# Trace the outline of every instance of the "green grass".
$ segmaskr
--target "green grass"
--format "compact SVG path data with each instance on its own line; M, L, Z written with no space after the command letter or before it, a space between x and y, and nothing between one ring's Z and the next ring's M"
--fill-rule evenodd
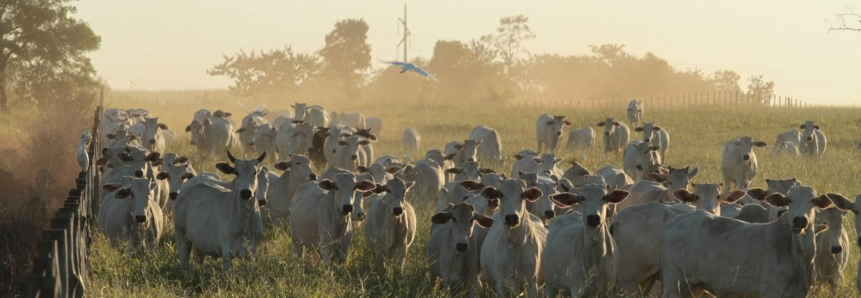
M288 232L269 228L254 260L234 260L234 270L228 275L221 274L219 262L208 259L196 274L180 271L174 246L172 221L168 219L167 230L160 245L141 256L121 253L121 249L111 248L102 235L97 235L91 255L92 279L88 289L93 296L156 297L185 296L271 297L450 297L450 293L438 287L428 277L426 247L435 198L408 197L416 208L419 224L418 233L402 274L374 270L372 258L363 242L362 231L355 236L348 259L344 264L328 268L309 258L301 259L295 254ZM861 178L861 154L855 150L855 143L861 136L861 110L846 108L809 108L805 109L699 107L691 108L647 109L645 120L654 120L672 135L666 164L678 167L695 165L701 168L693 183L723 183L719 166L723 144L732 138L748 135L771 144L778 133L797 128L806 119L816 120L828 137L828 149L821 159L775 157L770 147L755 149L759 162L759 172L753 186L764 186L764 179L796 177L819 192L837 192L852 198L861 192L858 182ZM518 109L497 105L466 104L459 106L404 105L359 103L350 103L334 110L357 110L369 115L383 118L384 127L375 146L376 155L402 155L401 134L405 127L417 129L422 137L421 150L413 158L419 158L427 149L440 148L448 141L465 139L472 127L481 124L495 128L501 132L505 162L497 171L509 173L513 154L522 149L535 147L535 122L539 114L567 115L576 128L588 125L593 126L607 116L624 118L624 106L611 110L587 110L536 108ZM201 107L199 100L187 104L178 99L164 100L157 104L145 105L134 96L113 101L114 107L146 107L181 136L168 150L190 158L198 171L216 172L213 166L216 160L197 156L183 132L194 111ZM857 296L854 280L859 258L858 247L851 241L850 260L837 294L816 289L814 297L842 297ZM596 148L581 163L592 171L606 164L621 165L621 156L606 155ZM242 113L234 105L219 101L226 106L207 106L211 109L224 108L234 113L238 123ZM857 238L850 214L844 224L852 240ZM480 297L492 297L492 291L483 286ZM269 103L270 108L287 108L287 103ZM566 161L577 157L575 152L564 152ZM323 104L330 108L336 104Z

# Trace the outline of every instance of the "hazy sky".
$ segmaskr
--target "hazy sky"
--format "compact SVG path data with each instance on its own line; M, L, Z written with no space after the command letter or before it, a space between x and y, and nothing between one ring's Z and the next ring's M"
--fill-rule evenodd
M445 1L263 1L211 0L148 1L84 0L79 2L79 17L87 21L102 39L101 50L91 54L96 70L117 89L225 89L231 82L223 77L209 77L204 70L222 61L222 54L231 54L239 50L279 48L289 44L297 51L316 51L324 45L324 38L338 19L363 18L370 24L369 39L374 57L393 60L399 39L397 19L403 15L403 5L408 4L408 20L413 36L409 55L430 58L434 44L438 39L467 40L492 32L501 17L519 14L527 15L537 38L525 44L532 53L588 54L590 44L622 43L629 52L639 56L651 51L679 68L698 68L708 73L721 69L736 70L745 78L753 74L761 74L776 82L778 93L824 104L861 104L861 32L828 32L829 20L850 6L861 12L861 1L761 1L757 0L693 1ZM374 61L374 68L384 66Z

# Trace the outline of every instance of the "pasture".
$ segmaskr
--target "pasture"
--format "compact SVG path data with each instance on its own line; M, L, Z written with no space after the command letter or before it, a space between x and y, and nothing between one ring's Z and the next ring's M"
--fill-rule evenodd
M175 250L172 220L167 220L167 230L158 248L148 250L143 255L125 254L120 250L111 248L105 238L96 231L91 256L92 280L88 287L89 295L110 297L172 297L176 296L227 297L450 297L450 293L436 285L429 279L426 248L433 207L437 198L418 197L408 194L408 200L415 206L418 218L418 233L402 272L378 271L361 235L355 235L348 259L341 265L327 268L312 258L299 258L295 252L288 231L267 226L263 241L253 261L234 260L234 269L227 275L221 274L221 263L207 258L198 275L180 270ZM671 140L664 164L677 167L699 166L699 174L692 183L723 183L720 169L721 151L728 140L745 135L770 143L768 147L754 149L759 162L759 172L752 185L765 188L764 179L796 178L820 192L836 192L852 199L861 192L861 153L855 148L861 134L861 110L849 108L785 108L709 106L650 109L647 105L644 120L658 124L670 133ZM610 109L526 108L502 104L428 105L412 103L384 103L364 102L342 103L308 101L309 105L320 104L330 111L357 111L383 119L383 127L374 146L375 155L404 156L401 135L406 127L415 128L421 135L420 149L405 160L422 158L428 149L441 149L448 141L465 139L474 125L487 125L501 132L504 161L503 165L482 165L495 169L499 173L509 173L515 152L536 146L536 120L540 114L565 115L574 125L566 128L559 155L563 158L562 169L568 169L569 161L576 160L592 171L606 164L621 166L622 154L606 154L601 151L601 129L594 149L585 153L586 160L579 160L579 153L564 150L568 131L585 126L593 127L608 116L626 122L624 105ZM196 110L203 108L231 111L236 124L246 114L231 101L194 100L191 93L172 94L172 98L158 102L141 100L155 94L131 93L108 103L107 108L146 108L178 135L177 141L167 144L167 150L189 158L197 172L218 173L213 164L226 160L226 156L211 158L198 155L184 131ZM771 147L778 133L798 128L806 120L815 120L827 135L828 149L819 161L804 157L774 156ZM850 260L837 294L815 288L813 297L849 297L858 295L855 282L859 253L852 221L855 215L845 216L844 224L850 239ZM267 103L270 110L288 109L293 100ZM480 291L480 297L492 297L493 293L485 284ZM632 141L643 138L632 129ZM267 156L266 163L272 166L276 161ZM245 104L250 109L257 105ZM232 152L241 152L237 147Z

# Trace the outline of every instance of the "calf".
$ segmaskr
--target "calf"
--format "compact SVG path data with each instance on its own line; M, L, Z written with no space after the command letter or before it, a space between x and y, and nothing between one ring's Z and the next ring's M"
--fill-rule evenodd
M493 225L488 233L480 252L480 263L483 274L499 297L519 296L521 292L526 292L527 297L537 297L539 288L544 285L544 273L541 260L547 237L547 231L543 226L539 219L529 214L524 203L528 201L533 202L541 197L541 191L536 188L526 189L525 184L522 180L505 179L500 182L499 188L488 187L481 191L482 196L488 199L497 199L500 203L500 211L494 217L494 222L499 223Z
M606 225L607 205L619 203L628 196L628 192L623 190L614 190L608 194L603 185L589 184L578 189L578 194L563 193L550 196L551 200L557 204L567 207L579 204L581 213L572 212L555 220L547 236L547 243L541 259L545 275L545 292L547 297L555 297L558 292L567 293L571 296L600 297L607 296L614 287L618 263L618 253L615 242Z
M661 160L665 160L665 154L669 146L670 141L669 134L667 131L659 126L654 125L654 122L648 123L644 122L642 127L635 128L635 131L643 133L643 142L653 146L659 147L659 153Z
M543 146L547 145L548 152L553 153L557 153L561 140L564 126L571 126L572 124L570 121L566 120L564 115L560 116L553 116L546 114L539 116L536 126L537 132L537 149L538 153L542 153Z
M469 290L469 298L477 295L480 283L478 279L479 255L479 244L474 234L474 230L491 227L493 223L493 219L476 212L472 205L465 203L448 206L443 212L435 214L431 219L432 223L431 230L427 246L430 272L435 279L440 279L444 287L454 290L457 285L465 283Z
M804 130L801 137L800 149L802 153L818 159L825 151L827 143L827 140L824 134L820 129L820 126L816 124L812 121L808 120L799 127Z
M661 240L661 274L665 297L681 297L700 294L706 291L718 296L806 297L810 290L814 258L816 209L825 208L833 204L827 195L817 196L811 187L798 186L791 188L787 197L781 194L771 194L765 199L776 206L789 206L789 212L777 221L767 224L750 224L702 211L676 217L667 224ZM744 247L744 253L738 253L738 249Z
M365 234L366 242L373 253L378 268L384 268L385 263L400 270L405 262L409 248L415 239L416 231L416 216L412 205L406 201L406 194L415 182L405 182L398 178L389 180L385 185L377 185L375 192L385 192L385 195L376 195L370 198L368 210L368 218L365 224Z
M627 110L627 116L632 126L637 127L640 121L643 117L643 110L644 106L642 101L636 100L631 100L628 105Z
M767 143L760 141L756 141L749 137L745 136L727 142L723 150L721 168L723 175L726 189L739 188L746 189L750 187L752 181L757 173L757 159L752 147L766 147Z
M605 152L620 152L627 144L629 140L630 131L626 125L617 121L613 120L613 118L606 118L604 122L597 123L597 126L604 127L604 134L603 139Z

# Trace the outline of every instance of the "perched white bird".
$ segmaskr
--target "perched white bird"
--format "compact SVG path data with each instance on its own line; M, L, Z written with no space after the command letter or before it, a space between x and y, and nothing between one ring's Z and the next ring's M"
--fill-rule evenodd
M380 60L380 62L389 64L400 67L402 69L400 73L403 73L408 71L412 71L424 76L433 81L437 81L437 79L430 74L424 70L411 63L400 62L394 61L386 61Z
M81 168L82 172L87 172L89 165L89 158L88 154L87 149L91 140L91 136L88 132L84 132L81 137L80 146L77 151L77 158L79 165Z

